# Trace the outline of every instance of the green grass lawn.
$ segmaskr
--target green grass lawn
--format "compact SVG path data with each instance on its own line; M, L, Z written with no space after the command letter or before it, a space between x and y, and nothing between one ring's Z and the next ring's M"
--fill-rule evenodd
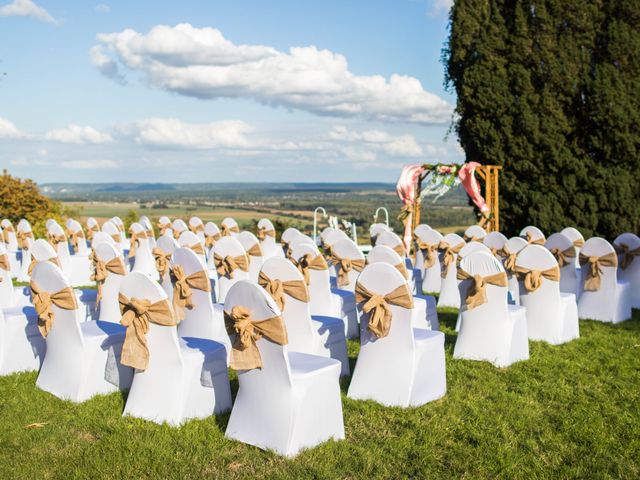
M36 373L19 374L0 378L0 479L87 478L135 479L140 478L475 478L640 478L640 311L634 311L634 319L617 326L581 320L581 338L560 347L530 341L531 359L500 370L487 363L453 360L455 310L440 311L440 320L446 339L448 391L444 399L413 409L387 408L372 402L352 401L346 397L347 379L342 384L346 441L327 443L289 459L223 438L229 414L190 422L177 429L121 416L126 395L116 394L99 397L79 405L63 401L35 388ZM358 350L357 342L348 343L353 366ZM232 379L232 390L237 391L237 381Z

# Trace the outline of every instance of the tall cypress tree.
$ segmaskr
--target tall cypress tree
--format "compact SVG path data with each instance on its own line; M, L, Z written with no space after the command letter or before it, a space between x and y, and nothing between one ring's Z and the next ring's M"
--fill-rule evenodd
M585 233L609 236L638 227L638 185L632 171L638 166L637 101L626 103L622 97L630 95L634 87L637 92L638 66L637 49L625 57L625 66L615 70L615 80L610 71L613 56L637 34L637 16L623 15L634 2L616 1L618 8L601 1L550 0L535 2L492 0L457 0L450 14L450 38L443 54L447 69L446 83L457 92L457 118L455 127L468 161L502 165L500 206L503 229L511 235L530 222L551 233L571 224L577 226ZM602 98L612 96L628 110L620 109L613 122L603 110ZM612 83L618 85L617 90L602 87ZM616 130L616 136L607 134L607 127ZM620 145L611 146L617 135ZM634 106L636 116L628 114Z

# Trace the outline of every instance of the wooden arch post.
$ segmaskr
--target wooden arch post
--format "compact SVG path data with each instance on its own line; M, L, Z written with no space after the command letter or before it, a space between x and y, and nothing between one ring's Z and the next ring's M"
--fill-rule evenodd
M500 231L499 212L499 173L502 167L493 165L480 165L475 169L480 179L484 180L485 190L484 198L486 203L489 208L489 218L483 223L483 227L489 232L496 231ZM427 164L424 165L425 171L417 180L415 191L415 195L412 212L413 212L411 229L412 235L416 227L420 224L421 208L420 196L422 188L422 182L428 173L436 166Z

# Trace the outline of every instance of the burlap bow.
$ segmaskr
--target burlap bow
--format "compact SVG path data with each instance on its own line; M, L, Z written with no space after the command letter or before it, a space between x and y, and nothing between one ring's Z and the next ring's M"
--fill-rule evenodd
M122 240L122 238L120 234L118 233L113 233L115 234L110 234L111 237L116 244L119 244Z
M34 268L35 266L38 262L32 254L30 264L28 267L28 275L31 276ZM60 268L61 268L61 266L59 260L57 256L55 256L45 260L52 263Z
M10 271L10 263L9 258L7 253L0 255L0 269L4 270L8 272ZM3 276L0 276L0 282L4 281L3 280Z
M430 244L417 239L416 243L416 247L422 252L424 261L424 267L429 268L433 267L435 263L438 244Z
M257 238L261 241L262 241L268 236L273 237L275 240L276 234L276 233L274 229L268 229L264 227L259 227L257 231Z
M510 275L515 273L517 253L511 252L508 249L505 244L502 249L498 250L498 254L504 258L503 263L504 268Z
M471 279L472 283L466 293L465 304L468 310L475 308L487 302L486 285L488 284L496 286L505 287L508 285L507 276L505 272L499 272L488 276L472 275L460 268L458 268L457 275L457 279L461 281Z
M360 272L365 268L365 260L361 259L355 259L343 258L334 253L331 258L333 264L336 268L337 278L337 286L344 286L349 285L349 273L353 270Z
M546 243L545 242L544 238L540 238L534 239L532 233L528 231L524 234L528 244L544 245Z
M560 279L560 271L558 265L542 271L538 270L530 270L524 267L516 266L515 271L523 281L525 289L529 292L534 292L542 285L543 277L549 280L558 282Z
M169 264L171 260L172 254L164 251L158 247L154 247L152 251L152 255L154 256L156 269L161 277L162 279L168 271L169 267Z
M217 272L220 277L226 277L230 279L234 279L234 271L238 268L246 272L249 270L248 265L248 257L244 255L233 257L229 255L223 257L216 253L214 255L214 263Z
M482 243L483 237L479 237L471 235L472 236L465 234L464 233L463 238L465 241L466 242L471 242L473 241Z
M402 244L398 244L391 248L402 258L404 258L406 256L406 252L404 247Z
M584 283L584 291L596 291L600 289L601 281L602 267L617 267L618 263L618 259L615 252L611 252L600 257L594 256L587 256L580 253L579 258L579 262L582 268L587 268Z
M278 279L272 279L266 275L262 270L259 274L258 283L261 286L266 290L275 301L281 311L284 309L285 303L285 294L286 294L302 302L309 302L309 296L305 281L295 280L282 281Z
M139 240L143 240L148 238L147 233L144 231L136 232L131 230L130 235L130 243L129 258L135 257Z
M196 234L199 232L204 232L204 225L201 223L200 223L196 225L195 226L191 224L188 225L189 230Z
M78 308L76 297L71 287L67 287L55 293L50 293L41 289L35 281L31 280L30 285L32 301L38 317L38 327L43 337L47 337L55 319L55 315L51 305L67 310L74 310Z
M80 239L84 240L85 238L84 232L82 230L74 231L73 231L69 229L68 228L66 233L72 245L75 254L76 252L77 254L79 247L79 243Z
M50 244L56 249L58 244L63 243L67 241L65 234L61 234L47 233L47 239Z
M174 265L171 270L172 280L174 284L173 295L173 303L174 311L178 320L183 320L185 317L185 309L193 309L192 294L191 288L207 292L211 292L211 287L209 278L206 272L202 270L195 272L188 276L184 272L184 270L181 265Z
M465 242L461 242L454 246L450 246L448 242L444 241L440 241L438 245L438 250L444 253L443 254L441 265L441 277L445 278L447 274L450 265L455 263L454 261L455 257L465 245Z
M310 270L327 270L328 266L326 261L322 255L318 255L314 256L310 253L306 254L297 261L298 262L294 261L294 264L302 274L306 285L310 285Z
M166 230L171 227L171 224L169 223L162 223L158 222L157 225L157 229L158 227L161 236L165 234Z
M287 332L283 319L279 316L274 317L263 320L252 320L250 309L240 306L234 306L230 312L224 311L224 318L227 332L230 336L234 335L232 347L230 366L237 370L249 370L262 367L262 360L256 342L263 337L279 345L286 345L288 341Z
M13 233L14 229L12 225L9 225L5 227L2 227L2 231L3 239L4 243L8 245L10 241L9 237L9 233Z
M614 248L618 255L622 255L622 259L620 262L620 266L622 270L627 269L632 263L635 257L640 256L640 246L632 250L629 249L629 246L624 243L614 244Z
M239 228L237 225L233 225L229 226L229 225L222 224L221 234L224 238L224 236L229 236L233 233L239 233Z
M574 239L573 244L574 246L579 248L583 247L585 242L583 239L579 238L575 240Z
M94 272L91 276L91 280L96 282L98 290L96 300L96 304L99 304L102 298L102 289L104 282L105 282L109 272L123 276L127 274L123 260L119 257L115 257L107 262L100 260L93 252Z
M34 237L33 232L29 231L21 231L19 230L16 235L17 235L17 239L18 247L19 248L23 250L28 250L29 248L29 240L27 239L34 239Z
M207 248L211 248L216 243L220 240L222 234L218 233L217 233L209 235L205 235L205 245Z
M200 242L191 245L185 246L188 248L198 255L205 255L205 252L203 246Z
M362 309L365 313L369 313L368 328L376 337L381 338L386 337L390 331L392 316L390 305L395 305L409 309L413 309L413 298L406 284L401 285L392 291L383 296L370 291L358 281L355 288L355 299L357 303L364 302Z
M259 243L256 243L250 247L246 252L247 255L255 257L262 257L263 255L261 248Z
M95 233L100 231L99 226L96 224L92 225L94 226L88 226L87 224L87 234L88 240L92 240Z
M559 248L555 247L551 248L550 251L554 256L558 262L558 266L561 268L570 263L569 262L568 258L575 258L576 254L575 248L573 245L568 248L564 250L560 250Z
M152 304L148 299L129 298L120 293L118 300L122 316L120 323L127 329L121 355L121 363L140 370L144 370L148 367L149 353L146 337L149 327L149 323L165 326L175 326L176 322L174 314L168 300L164 299Z
M405 264L403 260L402 262L394 266L402 275L405 279L409 279L409 274Z
M185 230L181 230L173 229L173 236L175 240L178 240L181 235Z

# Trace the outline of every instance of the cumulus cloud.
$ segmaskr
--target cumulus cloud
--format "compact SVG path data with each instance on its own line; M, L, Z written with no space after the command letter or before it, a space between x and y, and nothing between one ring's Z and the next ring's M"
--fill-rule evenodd
M317 114L391 121L429 124L449 122L452 106L436 95L425 90L417 78L393 73L389 78L378 75L363 76L352 73L344 56L315 46L292 47L286 52L262 45L238 45L226 39L219 30L212 28L196 28L188 24L179 24L173 27L161 25L154 27L145 35L129 28L120 32L98 35L99 44L90 50L91 60L98 70L109 78L122 81L120 66L143 75L150 84L158 88L188 96L206 99L223 97L238 98L251 98L264 104L303 110Z
M72 124L64 128L51 130L44 135L44 139L63 143L82 144L101 144L111 142L112 138L109 134L101 132L89 126L81 126Z
M175 118L153 118L144 120L122 129L123 133L131 133L137 143L145 145L167 147L174 147L198 149L229 148L245 148L251 146L246 134L252 131L252 127L245 122L236 120L221 121L201 124L187 123Z
M12 3L0 6L0 16L8 17L11 16L31 17L50 23L57 23L55 19L43 8L34 3L32 0L14 0Z
M339 141L346 142L359 143L375 150L381 151L391 156L404 157L418 157L423 155L423 150L414 137L409 134L405 134L394 136L382 130L366 130L361 132L349 130L343 126L335 126L329 133L329 138Z
M17 139L25 137L25 134L18 129L12 122L5 118L0 117L0 139Z

